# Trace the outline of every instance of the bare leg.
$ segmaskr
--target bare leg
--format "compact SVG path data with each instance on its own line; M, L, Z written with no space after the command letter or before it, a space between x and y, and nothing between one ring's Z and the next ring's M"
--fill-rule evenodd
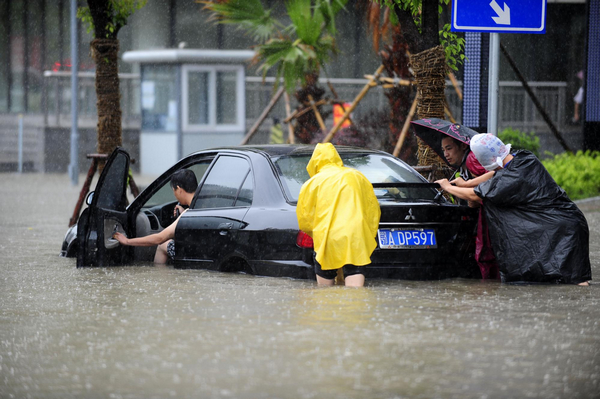
M345 279L345 285L348 287L364 287L365 277L363 274L354 274L356 275L346 276Z
M333 286L335 281L335 279L326 279L317 275L316 277L317 281L317 284L320 286Z
M167 246L170 240L169 240L159 245L156 250L154 259L154 263L161 264L166 264L168 258L167 251Z

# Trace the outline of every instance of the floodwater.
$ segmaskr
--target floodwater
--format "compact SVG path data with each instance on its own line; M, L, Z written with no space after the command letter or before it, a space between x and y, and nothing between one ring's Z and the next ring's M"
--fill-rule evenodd
M365 289L317 288L315 282L147 266L75 269L75 260L57 257L79 191L65 175L0 174L0 398L483 398L600 398L600 283L587 288L572 286L516 286L462 279L439 281L369 281ZM600 207L590 206L586 213L590 226L593 276L600 276Z

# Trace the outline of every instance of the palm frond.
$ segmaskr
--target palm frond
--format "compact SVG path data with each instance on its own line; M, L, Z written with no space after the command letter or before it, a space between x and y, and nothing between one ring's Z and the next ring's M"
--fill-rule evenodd
M219 23L239 25L240 28L248 32L256 41L265 42L275 34L277 27L282 25L277 20L272 17L270 9L265 9L260 0L228 0L224 1L198 1L205 6L202 8L212 12L210 19Z
M322 15L324 23L324 27L330 34L334 35L337 33L335 27L335 15L343 9L345 9L345 6L348 0L317 0L315 8Z
M286 3L286 9L290 18L296 34L303 42L310 45L314 45L321 34L324 21L323 16L316 8L313 14L312 0L288 0Z

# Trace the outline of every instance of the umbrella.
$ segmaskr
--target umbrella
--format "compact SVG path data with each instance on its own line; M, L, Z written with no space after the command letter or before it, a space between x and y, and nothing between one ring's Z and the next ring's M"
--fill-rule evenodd
M466 144L469 144L472 137L479 133L474 130L467 127L444 120L436 118L430 118L413 121L411 123L413 127L415 134L419 137L441 157L444 161L445 159L441 146L442 134L446 135Z

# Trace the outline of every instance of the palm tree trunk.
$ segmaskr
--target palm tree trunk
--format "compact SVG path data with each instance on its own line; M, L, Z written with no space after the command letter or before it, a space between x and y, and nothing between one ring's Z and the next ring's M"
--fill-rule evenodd
M419 98L417 109L417 115L419 119L430 118L437 118L444 119L445 91L445 80L447 72L447 67L443 46L439 45L416 54L411 55L411 65L414 72ZM445 163L438 155L419 139L418 157L420 166L429 165L435 165L440 167L444 167ZM439 178L445 177L442 174Z
M315 112L308 112L297 118L297 124L294 130L297 139L299 143L311 143L321 130L319 123L314 113ZM325 90L318 86L318 75L310 75L306 77L306 85L296 92L295 96L298 102L298 109L303 109L310 103L309 96L310 94L315 102L321 100L325 93ZM328 115L328 112L323 112L322 108L318 106L318 110L325 119ZM322 132L321 134L326 134L326 132Z
M118 58L119 42L116 38L112 39L94 39L91 43L91 53L96 65L96 80L95 80L97 99L98 124L97 127L98 153L105 154L110 154L114 149L122 144L121 113L118 68ZM102 163L100 170L105 166Z
M398 86L384 91L390 103L390 117L388 138L388 142L386 146L386 151L392 153L398 140L412 103L411 98L412 88L405 86ZM394 31L392 44L387 46L380 53L381 59L388 75L393 78L396 77L404 79L411 79L411 73L408 67L409 60L408 51L408 46L401 33L400 28L395 28ZM416 137L409 131L401 151L398 157L409 164L414 166L417 162L417 144Z
M438 12L439 0L422 0L421 19L421 33L417 28L411 13L402 9L394 1L392 7L402 27L403 34L412 53L410 58L415 77L417 83L419 99L417 113L419 120L427 117L444 119L444 111L445 97L444 93L447 68L444 51L439 41ZM419 145L418 156L420 165L444 166L444 161L418 139Z

